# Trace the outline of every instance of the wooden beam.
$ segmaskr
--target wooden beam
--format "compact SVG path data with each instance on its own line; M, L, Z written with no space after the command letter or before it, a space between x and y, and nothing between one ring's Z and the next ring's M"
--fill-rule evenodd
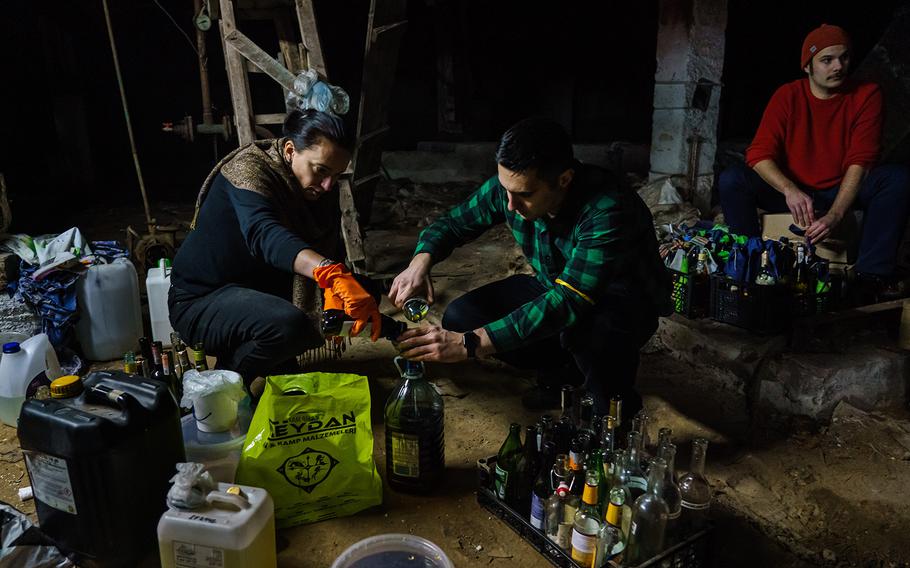
M291 23L294 15L288 11L281 11L280 16L276 16L273 20L279 40L279 44L285 65L292 74L296 75L303 70L304 64L301 58L295 31Z
M219 22L224 50L225 60L234 114L234 120L240 145L242 146L251 142L255 139L251 108L248 78L243 58L237 50L227 48L226 36L237 30L236 29L232 0L220 0L221 16Z
M326 79L328 76L315 16L313 0L295 0L295 6L299 23L302 41L306 50L306 61L308 69L314 69L322 79Z
M281 113L275 113L271 114L258 114L254 115L255 124L259 125L268 124L283 124L285 119L286 115Z
M258 67L287 90L293 90L295 77L292 73L237 29L234 29L225 34L225 41L233 48Z
M347 259L354 265L356 273L358 267L363 268L363 263L366 259L359 224L358 214L354 202L350 178L340 178L339 183L339 199L341 211L341 229L346 249Z

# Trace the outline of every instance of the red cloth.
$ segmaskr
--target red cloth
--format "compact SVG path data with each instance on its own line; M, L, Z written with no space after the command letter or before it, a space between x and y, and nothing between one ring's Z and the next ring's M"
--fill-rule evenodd
M838 185L849 166L856 164L870 169L879 159L882 118L882 94L877 84L864 82L848 82L841 93L831 99L821 100L812 95L807 78L785 84L776 91L767 106L755 137L746 152L746 161L750 167L766 159L772 159L787 176L803 189L829 189Z

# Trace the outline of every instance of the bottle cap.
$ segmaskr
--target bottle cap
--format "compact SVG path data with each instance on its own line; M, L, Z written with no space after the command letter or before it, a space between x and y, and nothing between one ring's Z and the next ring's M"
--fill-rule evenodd
M11 353L15 353L21 350L19 342L11 342L3 344L3 354Z
M70 398L78 395L83 391L83 386L81 378L75 375L67 375L52 381L50 388L51 398Z

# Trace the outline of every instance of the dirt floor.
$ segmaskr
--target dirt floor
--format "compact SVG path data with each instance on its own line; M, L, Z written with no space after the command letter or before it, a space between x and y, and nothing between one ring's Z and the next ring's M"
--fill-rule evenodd
M656 426L672 426L679 448L677 471L686 471L691 438L698 436L709 438L707 474L716 494L712 510L716 523L712 567L772 567L837 566L890 567L910 566L910 475L910 416L867 413L842 404L830 426L793 421L787 424L752 424L745 409L733 407L699 385L698 371L657 345L645 349L639 383ZM476 460L496 453L512 422L531 423L539 416L522 408L519 395L532 385L531 374L484 361L452 365L428 364L428 376L442 389L446 407L446 478L436 492L423 498L385 490L383 506L358 515L280 531L284 546L279 555L280 567L325 568L348 546L363 538L383 533L409 533L423 536L441 546L457 567L549 566L534 549L476 503ZM395 273L409 258L418 229L472 189L464 184L415 185L402 182L382 188L367 240L378 273ZM491 231L434 269L437 298L429 319L438 323L446 302L479 285L525 269L521 255L505 229ZM370 377L376 464L383 474L385 458L382 406L398 378L391 359L397 354L390 343L354 340L341 360L319 364L320 369L360 373ZM29 484L13 428L2 426L0 430L0 499L34 515L33 502L20 503L16 490ZM186 206L169 208L180 217ZM384 304L383 311L395 315L394 309Z

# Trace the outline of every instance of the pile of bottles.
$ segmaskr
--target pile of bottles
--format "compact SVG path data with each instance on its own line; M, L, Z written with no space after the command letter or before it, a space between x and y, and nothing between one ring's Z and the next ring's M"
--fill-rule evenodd
M139 339L139 352L128 351L124 355L124 372L130 375L137 375L162 381L168 384L177 401L181 401L182 393L182 379L185 372L192 369L200 372L208 369L204 347L200 341L193 348L193 362L191 364L186 344L182 340L177 332L170 332L172 349L165 349L161 341L150 341L146 336Z
M710 228L689 228L684 226L674 229L661 243L660 252L667 267L678 273L688 275L693 279L692 289L707 289L710 276L717 273L739 285L778 286L785 287L791 296L796 315L806 315L824 310L835 279L827 260L816 256L814 244L792 241L785 235L776 240L732 234L724 225L715 225ZM701 301L705 301L707 296L702 296Z
M661 428L653 445L650 436L650 417L644 409L624 423L621 397L611 398L609 414L603 417L593 416L593 397L568 385L562 388L562 412L558 420L546 414L534 425L526 427L524 443L521 439L521 425L513 423L496 459L493 487L496 496L567 553L581 566L603 566L609 558L633 566L660 554L663 550L705 528L712 492L703 474L708 441L700 438L693 441L690 472L677 477L675 470L676 447L670 428Z

